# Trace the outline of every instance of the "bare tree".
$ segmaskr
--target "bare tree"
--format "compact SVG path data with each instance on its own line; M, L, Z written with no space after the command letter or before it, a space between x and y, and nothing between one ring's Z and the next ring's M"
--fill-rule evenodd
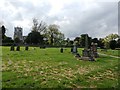
M33 17L33 22L32 31L35 31L40 33L40 34L44 33L47 28L47 24L45 22L41 21L39 23L38 19L34 18Z

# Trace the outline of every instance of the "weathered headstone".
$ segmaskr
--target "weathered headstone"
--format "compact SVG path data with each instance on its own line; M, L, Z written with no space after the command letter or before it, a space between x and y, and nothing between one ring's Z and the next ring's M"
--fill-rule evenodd
M20 46L17 46L16 49L16 51L20 51Z
M13 44L10 48L10 51L14 51L14 47Z
M89 49L86 49L82 50L82 56L87 57L91 56L90 55L90 50Z
M98 56L97 49L97 43L91 43L91 50L95 58L99 57Z
M62 49L61 47L60 52L63 53L63 48Z
M94 54L94 53L90 48L90 52L89 61L95 61Z
M77 47L75 45L73 48L73 53L77 53Z
M73 50L72 50L75 55L78 51L77 50L77 47L76 42L77 44L76 40L73 45Z

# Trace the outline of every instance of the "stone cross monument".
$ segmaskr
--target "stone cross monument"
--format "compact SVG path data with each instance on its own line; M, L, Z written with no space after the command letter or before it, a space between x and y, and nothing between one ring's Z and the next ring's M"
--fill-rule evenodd
M88 36L86 34L85 41L85 47L83 51L83 56L85 57L89 57L90 55L89 56L88 44Z
M86 34L85 41L85 48L88 49L88 38Z

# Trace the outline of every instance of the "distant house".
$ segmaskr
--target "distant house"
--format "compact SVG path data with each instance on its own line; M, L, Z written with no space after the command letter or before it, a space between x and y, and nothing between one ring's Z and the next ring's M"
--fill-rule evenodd
M22 37L23 31L24 30L20 27L15 27L14 30L14 41L16 37L17 38L19 38L22 42L23 40L23 35Z

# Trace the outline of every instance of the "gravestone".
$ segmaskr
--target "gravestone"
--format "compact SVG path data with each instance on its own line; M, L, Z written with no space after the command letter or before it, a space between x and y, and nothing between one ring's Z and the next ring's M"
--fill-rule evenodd
M14 45L13 44L10 48L10 51L14 51Z
M72 49L73 54L77 54L78 50L77 52L77 44L76 46L77 42L76 40L73 45L73 51Z
M71 47L71 52L73 52L73 47Z
M95 61L94 54L94 53L90 48L90 54L89 59L90 57L89 61Z
M40 49L45 49L47 47L45 46L40 46Z
M97 47L97 43L93 43L92 41L91 46L91 52L92 52L94 57L97 58L98 56Z
M63 48L62 49L61 47L60 52L63 53Z
M90 55L90 50L89 49L86 49L82 50L82 56L87 57L91 56Z
M82 55L85 57L89 57L90 55L90 50L88 48L88 38L86 34L85 43L85 47L83 51L82 50Z
M78 52L75 56L76 58L80 58L81 57L79 53Z
M20 51L20 46L17 46L16 49L16 51Z
M73 53L77 53L77 47L75 45L73 48Z
M85 45L85 47L83 51L82 50L82 55L81 59L84 60L95 61L94 56L94 55L91 49L88 49L88 38L86 34Z
M28 51L29 47L27 46L25 46L25 50Z

